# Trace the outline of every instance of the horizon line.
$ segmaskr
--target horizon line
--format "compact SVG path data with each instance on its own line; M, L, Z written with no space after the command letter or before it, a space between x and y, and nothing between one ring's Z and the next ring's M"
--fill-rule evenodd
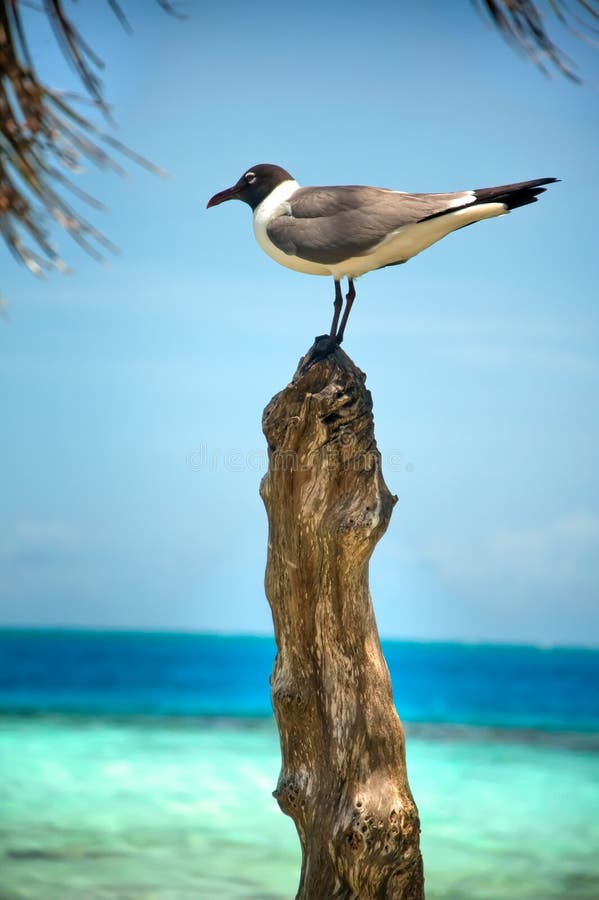
M150 637L168 636L193 638L198 637L222 639L251 639L275 642L274 633L256 632L203 631L194 629L170 628L148 628L140 626L71 625L43 624L38 625L26 624L0 624L0 635L11 633L66 634L115 635L130 636L134 635ZM487 638L434 637L426 638L388 636L378 635L382 643L394 643L416 645L446 645L470 647L525 648L541 651L549 651L562 650L595 652L599 651L599 644L565 643L556 643L544 641L535 642L513 639L492 640Z

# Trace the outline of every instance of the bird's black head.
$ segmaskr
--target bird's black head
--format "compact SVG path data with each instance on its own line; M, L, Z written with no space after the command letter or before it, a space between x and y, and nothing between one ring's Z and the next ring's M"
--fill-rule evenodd
M271 192L275 188L284 181L292 180L293 176L283 168L272 164L258 164L245 172L235 185L214 195L208 202L207 209L231 199L239 199L246 203L254 210Z

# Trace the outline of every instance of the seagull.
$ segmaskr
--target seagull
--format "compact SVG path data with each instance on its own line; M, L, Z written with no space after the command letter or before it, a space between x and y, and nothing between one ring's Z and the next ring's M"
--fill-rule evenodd
M349 315L356 296L354 280L369 271L403 263L453 231L482 220L506 214L513 209L535 202L547 185L560 179L546 178L487 188L447 193L408 193L395 190L355 185L341 186L301 187L289 172L277 165L261 163L246 171L233 186L217 193L208 201L207 209L236 198L252 207L254 233L259 244L268 255L283 266L307 274L333 276L335 289L333 318L327 340L328 352L342 342ZM349 282L342 316L343 298L341 284L343 277Z

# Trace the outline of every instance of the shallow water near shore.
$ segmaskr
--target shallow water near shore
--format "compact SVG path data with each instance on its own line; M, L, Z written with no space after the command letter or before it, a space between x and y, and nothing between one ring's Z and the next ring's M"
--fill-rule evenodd
M295 896L301 857L293 823L280 812L272 795L280 765L278 734L269 715L175 715L147 710L142 714L99 711L83 711L57 712L60 689L43 668L40 644L29 662L20 657L29 674L17 686L0 671L3 714L0 719L0 900L172 900L195 898L231 900L286 900ZM599 741L587 699L575 729L450 722L406 724L408 772L421 817L428 898L450 900L505 900L509 897L544 900L595 900L599 895ZM106 646L94 656L87 643L86 667L95 672L105 700L111 694L132 705L134 694L106 663ZM243 697L256 673L231 667L240 645L221 648L221 682L228 679L231 696ZM184 655L176 654L179 675L171 683L164 669L152 672L163 688L169 684L171 706L181 700L173 683L184 680ZM531 709L529 720L555 722L558 714L546 697ZM138 682L145 649L136 654L127 646L126 661ZM77 692L72 672L70 705L85 697L80 670ZM525 722L525 708L519 699L517 721ZM573 666L582 685L580 663L578 657ZM150 681L145 679L145 698L151 697ZM563 679L563 657L555 658ZM595 653L583 665L596 666ZM93 705L93 691L87 686L88 703ZM235 679L246 684L236 694ZM464 661L461 649L450 657ZM23 710L26 692L32 707ZM201 654L201 640L192 646ZM215 679L214 657L209 669ZM36 653L37 676L32 675Z
M271 795L279 768L278 736L271 722L142 721L52 717L4 718L0 734L1 798L0 852L3 900L73 900L81 898L203 898L283 900L294 896L299 868L298 842L292 822L281 814ZM512 734L479 734L477 729L451 731L423 728L408 737L408 764L412 788L420 808L428 898L596 898L599 894L599 822L599 756L593 747L574 746L556 736L531 744Z

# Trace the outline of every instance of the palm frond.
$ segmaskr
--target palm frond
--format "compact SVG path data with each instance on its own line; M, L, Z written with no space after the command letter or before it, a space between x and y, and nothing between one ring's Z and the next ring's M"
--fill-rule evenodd
M542 6L530 0L471 0L488 15L495 26L508 42L524 53L546 74L550 74L552 66L572 82L581 83L582 79L576 72L574 62L550 39ZM599 21L599 5L596 0L547 0L546 10L564 27L577 37L595 43L594 38L598 33L596 25Z
M80 110L86 100L110 123L110 110L105 100L99 73L104 65L65 12L63 0L44 0L38 11L49 19L56 40L81 81L86 94L79 97L53 90L37 74L29 48L19 0L0 0L0 234L15 257L37 275L52 268L67 269L49 236L54 222L96 259L103 259L106 251L115 252L115 246L85 219L66 197L66 192L96 209L102 205L76 186L70 176L79 172L86 161L124 175L123 167L114 155L124 156L158 174L163 174L158 168L95 125ZM124 28L131 29L117 0L106 0ZM168 3L157 0L160 6L175 14Z

